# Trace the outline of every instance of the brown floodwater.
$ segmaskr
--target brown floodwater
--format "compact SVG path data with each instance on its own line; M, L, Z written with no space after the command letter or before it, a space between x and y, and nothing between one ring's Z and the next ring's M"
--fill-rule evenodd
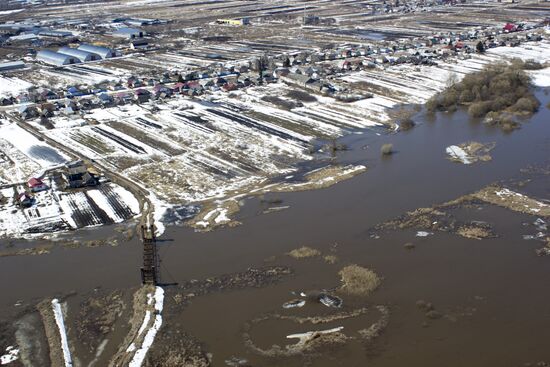
M368 172L324 190L266 195L266 199L279 199L291 208L270 214L258 215L266 206L259 198L247 198L238 217L242 225L201 234L184 227L168 227L159 248L162 264L162 282L171 283L243 271L252 266L285 265L292 267L295 273L276 284L263 288L221 292L195 298L190 305L177 314L166 318L165 323L177 322L183 330L199 339L212 354L214 366L225 366L225 360L233 356L248 359L253 366L301 366L308 363L313 366L519 366L540 361L550 362L550 296L550 257L536 257L534 250L542 243L523 240L522 235L535 232L529 224L537 218L494 207L458 210L456 215L471 220L482 220L491 223L498 237L479 241L441 232L421 239L410 230L374 234L371 227L410 210L453 199L497 181L528 178L520 170L532 165L547 166L550 146L550 111L543 108L518 130L508 134L469 118L463 112L418 118L424 122L410 131L390 134L370 130L342 138L350 149L337 155L336 162L366 164ZM55 248L50 255L0 257L0 310L10 315L18 300L28 303L41 298L75 292L88 292L94 288L123 289L140 286L141 244L135 239L116 247L67 249ZM299 324L269 320L251 326L250 335L259 347L288 344L283 335L342 326L346 334L352 336L381 317L374 305L387 305L390 310L389 323L380 337L367 345L356 340L312 358L268 358L253 354L242 343L246 323L262 316L274 314L309 316L369 307L372 311L361 317L319 325ZM374 269L383 279L381 287L367 298L345 297L342 310L331 311L322 305L309 303L301 309L283 310L281 304L296 297L293 292L331 289L339 285L338 270L351 262ZM446 158L445 147L468 141L496 142L492 161L468 166L451 162ZM285 255L287 251L304 245L338 256L338 263L330 265L320 258L296 260ZM550 200L549 176L540 175L520 190ZM113 227L77 231L76 236L92 238L113 236ZM428 319L415 303L419 300L431 302L443 318ZM392 142L397 153L387 158L380 157L380 145ZM540 91L538 96L544 107L550 98ZM415 250L404 250L403 245L408 242L416 244Z

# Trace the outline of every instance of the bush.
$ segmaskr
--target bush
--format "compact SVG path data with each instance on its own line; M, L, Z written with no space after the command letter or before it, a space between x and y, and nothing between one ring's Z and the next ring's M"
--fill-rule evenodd
M437 96L434 96L427 101L425 106L427 111L432 113L436 111L439 107L439 104Z
M531 80L525 71L540 68L540 64L533 61L524 62L519 59L513 59L510 64L500 63L488 66L478 72L467 75L458 83L448 83L448 87L440 94L431 98L426 104L426 109L430 112L441 110L453 111L459 105L469 105L468 112L472 117L483 117L492 111L497 113L504 112L522 114L534 113L539 108L540 103L531 91ZM492 114L488 120L495 119L499 114Z
M381 154L384 155L391 155L393 152L393 145L389 143L382 145L381 150Z
M460 95L459 102L462 103L468 103L473 101L475 97L471 90L467 89L468 90L463 90L461 94Z
M485 102L478 102L471 104L468 110L469 115L473 117L484 117L489 111L490 113L490 105Z
M400 128L403 130L409 130L413 128L416 125L414 121L410 117L402 120L401 120L400 124Z
M533 113L537 111L540 105L540 102L533 97L522 97L512 106L512 110L515 112L522 113Z

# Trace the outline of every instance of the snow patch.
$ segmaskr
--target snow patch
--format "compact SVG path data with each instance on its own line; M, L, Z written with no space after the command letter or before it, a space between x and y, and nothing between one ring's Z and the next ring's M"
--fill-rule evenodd
M448 154L452 158L458 160L464 164L470 164L472 163L468 157L468 155L463 149L458 146L454 145L452 145L446 148L447 155Z
M57 326L59 331L64 360L65 364L65 367L72 367L73 365L69 348L67 335L62 312L61 305L58 299L52 299L52 308Z
M19 353L19 349L16 348L12 346L8 346L5 351L7 353L1 356L0 357L0 365L5 365L10 363L18 359Z

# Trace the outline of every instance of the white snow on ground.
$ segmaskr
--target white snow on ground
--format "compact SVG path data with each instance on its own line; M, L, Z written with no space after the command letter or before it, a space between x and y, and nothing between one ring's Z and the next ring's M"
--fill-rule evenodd
M8 346L5 351L6 354L0 356L0 365L6 365L18 359L19 357L19 349L16 348L12 346Z
M531 75L533 83L537 86L540 87L550 87L550 67L549 67L539 70L529 71L530 76Z
M87 195L111 218L115 223L121 223L124 219L117 214L114 209L109 202L107 198L103 193L96 189L92 189L87 191Z
M458 146L454 145L452 145L446 148L446 150L447 154L452 158L459 160L464 164L470 164L472 163L468 157L468 155L463 149Z
M47 190L39 192L33 194L34 204L29 208L21 209L15 199L15 193L13 188L0 189L0 196L5 198L6 202L0 205L0 237L23 238L44 237L44 231L36 231L32 228L42 228L53 227L71 229L76 229L80 228L73 218L76 210L90 215L89 227L102 224L102 220L96 216L86 197L85 192L74 191L64 192L54 186L53 190ZM124 220L116 212L108 201L106 196L98 189L86 190L90 198L112 218L114 222L118 223ZM139 205L135 197L123 188L108 182L108 186L118 196L117 201L122 205L127 205L134 214L140 214ZM24 191L24 187L16 187L18 193ZM45 180L46 184L51 185L49 181Z
M26 9L13 9L15 10L10 10L0 11L0 15L7 15L16 13L21 12Z
M535 205L539 207L537 208L531 208L527 205L524 206L529 209L531 211L536 213L540 212L541 208L547 208L550 206L549 205L539 201L530 198L520 193L515 192L506 188L501 189L503 190L497 191L496 190L495 194L500 197L505 199L507 198L514 197L514 196L520 199L532 201L534 206Z
M10 143L32 160L44 168L62 163L68 161L70 157L68 157L60 151L40 141L33 135L14 124L0 126L0 137Z
M135 353L128 367L137 367L141 366L145 357L147 352L153 343L156 335L162 324L162 317L161 315L163 307L164 295L164 290L160 287L157 286L155 289L155 293L153 297L155 304L154 306L155 310L155 318L153 324L146 334L144 338L143 342L141 346Z
M65 367L72 367L73 365L69 348L67 335L62 312L61 306L58 299L52 299L52 308L57 326L60 334L61 343L63 355L64 359Z
M34 86L30 83L15 77L0 76L0 97L4 97L15 96L25 91L29 88Z
M122 187L118 185L113 185L112 189L122 200L130 209L133 213L137 214L140 213L140 207L139 202L133 194L129 191Z

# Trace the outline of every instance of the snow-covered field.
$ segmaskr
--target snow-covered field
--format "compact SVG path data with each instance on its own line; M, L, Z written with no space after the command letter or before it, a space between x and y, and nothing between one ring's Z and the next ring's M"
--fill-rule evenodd
M16 96L22 92L26 91L26 90L34 85L28 82L15 77L0 76L0 97L5 97Z
M13 124L8 124L0 125L0 184L26 182L29 178L46 169L58 166L70 159L64 153L40 140L17 125Z
M25 192L24 187L0 189L0 199L4 198L0 203L0 237L21 238L28 238L36 236L43 236L44 234L106 224L120 223L139 214L139 204L136 198L122 187L111 183L102 185L96 188L79 191L63 191L56 187L55 181L44 181L54 188L32 194L33 200L32 206L28 208L20 208L15 193Z
M517 47L500 47L489 49L485 55L473 54L471 58L461 59L453 59L446 61L438 61L438 66L416 66L407 64L360 72L344 76L340 79L349 83L360 82L365 82L385 88L395 93L390 97L381 95L375 97L382 100L387 107L391 107L401 103L424 103L434 95L447 87L449 82L453 80L461 80L466 74L477 71L490 64L512 58L520 58L524 60L534 60L543 64L550 61L550 41L546 40L541 42L531 43L525 43ZM539 86L550 86L550 67L541 70L531 72L535 84ZM361 104L374 113L379 113L378 103L368 99L355 104Z

